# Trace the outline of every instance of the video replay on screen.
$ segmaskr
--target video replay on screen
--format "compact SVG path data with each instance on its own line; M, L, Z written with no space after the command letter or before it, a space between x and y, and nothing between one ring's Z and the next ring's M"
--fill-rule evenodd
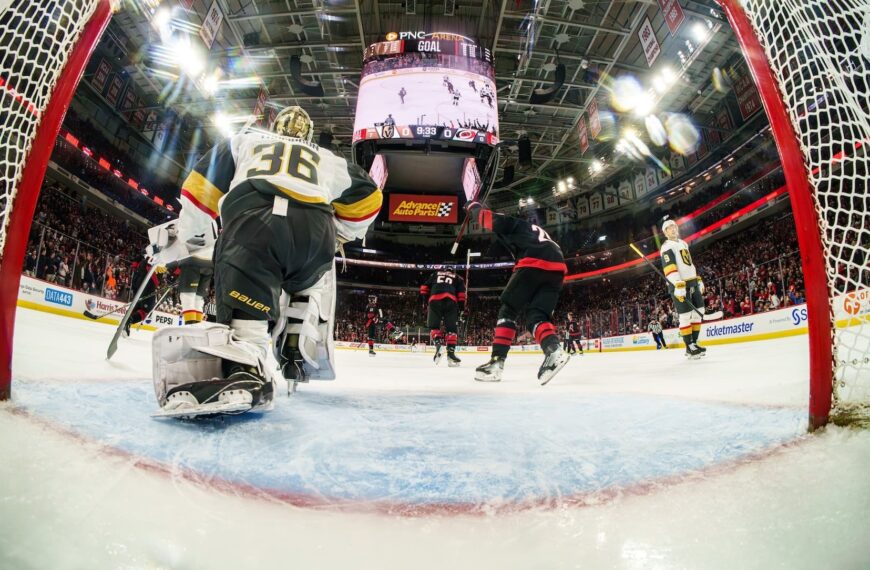
M354 140L402 138L439 138L492 144L498 138L498 114L493 67L488 61L460 56L425 53L403 53L384 59L368 61L364 64L359 91L354 128Z

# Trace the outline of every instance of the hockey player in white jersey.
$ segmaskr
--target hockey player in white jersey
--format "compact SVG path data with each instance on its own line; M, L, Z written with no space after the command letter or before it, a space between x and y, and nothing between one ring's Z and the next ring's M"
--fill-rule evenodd
M668 288L679 316L679 328L686 347L686 354L691 360L706 355L706 349L698 345L698 337L700 333L704 307L704 284L697 272L686 242L680 239L678 224L670 219L663 222L662 229L667 238L660 250L664 274L669 283Z
M313 123L301 107L290 107L280 111L269 131L247 130L220 143L202 158L185 182L180 197L179 238L186 240L209 231L215 218L219 217L222 228L214 250L214 275L218 323L161 329L154 337L154 383L161 416L191 416L215 413L235 413L271 406L274 378L266 363L271 333L274 349L285 378L298 379L304 363L328 374L332 372L332 326L335 304L335 244L362 238L381 208L382 192L365 171L311 142Z

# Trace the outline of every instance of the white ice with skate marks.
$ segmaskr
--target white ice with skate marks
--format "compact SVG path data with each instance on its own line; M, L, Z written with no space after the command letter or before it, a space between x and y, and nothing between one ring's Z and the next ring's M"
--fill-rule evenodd
M339 352L339 380L303 386L293 398L279 397L274 413L201 423L166 422L146 418L155 405L150 383L150 333L138 333L122 344L114 363L101 358L112 327L19 309L14 369L14 403L0 412L0 567L53 567L286 568L291 561L295 567L460 568L753 568L868 567L869 434L835 429L809 438L802 435L806 397L806 337L714 347L703 361L687 362L681 350L577 356L546 388L534 379L541 355L510 355L502 384L477 384L470 377L487 355L463 356L462 368L432 367L431 355Z
M498 112L494 83L484 76L469 72L440 68L420 70L406 69L397 74L381 73L371 75L361 81L354 127L355 131L383 123L390 113L398 126L407 125L423 125L476 128L472 123L475 119L483 126L498 127ZM444 83L444 76L449 77L455 90L461 94L454 106L454 98ZM492 98L492 106L479 94L484 84L488 85ZM403 105L399 92L404 88L406 92ZM474 80L474 88L468 84Z

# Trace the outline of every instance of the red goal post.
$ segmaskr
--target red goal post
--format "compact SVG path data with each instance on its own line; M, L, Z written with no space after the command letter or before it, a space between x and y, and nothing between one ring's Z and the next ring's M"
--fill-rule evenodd
M112 0L0 0L0 150L0 235L0 365L0 401L10 398L14 322L21 272L32 220L43 179L61 123L87 63L112 14Z
M870 13L870 0L720 0L747 61L771 125L787 181L798 235L808 311L810 367L809 429L824 426L829 420L865 423L870 417L870 271L868 261L870 219L867 186L870 165L867 152L869 140L870 37L863 37L864 20Z

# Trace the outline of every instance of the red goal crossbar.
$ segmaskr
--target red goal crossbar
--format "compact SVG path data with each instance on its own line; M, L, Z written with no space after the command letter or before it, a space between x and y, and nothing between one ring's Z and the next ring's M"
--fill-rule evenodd
M15 316L21 273L32 221L45 172L64 116L87 63L112 14L111 0L100 0L96 8L69 55L42 116L21 176L13 203L7 205L9 221L0 269L0 400L9 399L11 391L11 365ZM11 80L9 85L0 88L15 88Z

